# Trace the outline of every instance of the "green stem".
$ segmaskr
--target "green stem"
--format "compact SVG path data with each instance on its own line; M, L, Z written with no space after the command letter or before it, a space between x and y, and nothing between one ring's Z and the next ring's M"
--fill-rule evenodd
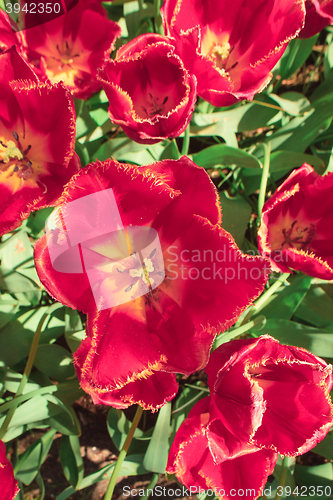
M159 475L158 473L154 473L150 482L146 489L145 494L142 498L142 500L147 500L152 492L158 480ZM150 489L150 493L149 491Z
M289 457L285 456L282 461L282 465L279 482L277 490L275 497L275 500L279 500L281 496L280 494L279 496L279 487L284 487L287 475L287 470L288 458Z
M261 309L271 296L271 295L275 293L276 291L281 285L290 275L290 273L283 273L277 280L274 284L270 286L270 288L263 293L249 310L241 324L241 326L242 326L248 323L253 315L257 313L259 309Z
M188 153L190 141L190 123L185 130L184 135L183 142L182 146L181 155L187 155Z
M111 500L116 483L117 478L121 467L126 455L134 435L134 433L137 427L142 415L143 409L141 406L138 406L131 426L122 449L119 454L115 467L113 470L107 490L103 500Z
M45 321L49 314L45 313L40 320L36 331L33 339L29 355L27 362L20 384L14 397L14 400L18 398L22 395L29 378L34 362L37 349L42 329ZM3 424L0 430L0 439L3 439L4 436L18 406L19 401L16 402L10 409L7 414Z
M258 219L260 220L261 218L262 210L265 200L266 191L269 172L270 162L270 142L268 145L265 143L261 143L264 153L264 162L262 174L261 178L259 195L258 202Z
M162 23L162 19L160 11L161 4L161 0L154 0L154 11L155 29L156 33L161 34L159 35L164 35L164 32Z
M241 326L237 328L231 330L218 336L215 341L212 350L214 350L221 345L245 333L249 330L259 325L263 326L266 322L266 318L261 315L251 321L247 322Z

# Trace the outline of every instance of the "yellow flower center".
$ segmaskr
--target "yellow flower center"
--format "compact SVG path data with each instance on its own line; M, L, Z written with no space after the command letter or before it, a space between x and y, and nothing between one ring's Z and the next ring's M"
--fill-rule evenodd
M221 68L225 65L223 63L226 61L229 56L230 51L231 47L229 43L230 42L226 42L221 45L218 44L213 47L212 51L212 55L215 59L215 64L220 68Z
M2 139L0 142L0 159L3 163L7 163L12 159L16 158L20 160L21 159L23 158L23 154L21 152L17 147L14 142L10 140L6 142Z

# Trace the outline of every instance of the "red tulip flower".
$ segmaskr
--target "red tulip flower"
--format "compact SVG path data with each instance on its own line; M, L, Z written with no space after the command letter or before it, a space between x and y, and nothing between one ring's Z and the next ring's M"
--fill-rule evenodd
M273 271L289 272L290 268L312 276L328 280L333 279L333 244L331 232L333 202L332 197L333 177L332 173L322 176L318 175L310 165L305 164L298 169L293 171L287 179L276 191L263 207L261 224L258 236L258 243L261 254L270 257Z
M0 235L17 228L20 224L33 210L52 205L61 194L64 186L79 167L77 156L74 152L75 130L75 116L73 98L61 83L56 85L42 84L28 65L17 53L14 47L0 54L1 71L0 78Z
M296 36L303 27L305 13L304 2L299 0L238 0L231 2L227 0L212 1L204 0L165 0L162 9L165 33L175 38L177 50L188 71L196 76L199 96L216 106L227 106L244 99L253 99L254 95L266 87L272 76L270 72L282 55L289 41Z
M191 495L207 490L213 490L216 496L222 500L229 500L242 497L246 490L246 499L253 500L260 496L265 485L268 477L273 471L278 457L277 453L266 449L261 449L244 441L237 440L229 431L224 422L212 416L210 412L211 397L207 397L195 404L188 416L178 430L174 441L171 447L168 459L167 474L175 474L180 482L190 489ZM224 453L224 442L228 435L228 444L237 448L237 453L232 456ZM213 429L212 436L216 442L217 436L222 444L220 449L211 439L210 425ZM234 424L241 424L241 419L237 418Z
M306 0L305 2L306 12L305 25L299 35L300 38L309 38L320 32L323 28L329 25L333 24L333 0Z
M116 60L109 60L99 75L110 103L108 112L111 120L122 127L124 131L130 138L139 143L153 144L167 138L173 138L178 136L184 131L191 119L196 99L196 78L186 70L182 61L176 53L171 40L166 37L152 34L145 34L136 38L117 51Z
M174 372L190 374L206 365L215 335L235 322L239 315L261 292L267 279L266 259L242 255L231 236L221 228L221 214L215 188L204 169L184 157L178 160L167 160L143 167L121 164L113 160L91 164L74 176L68 184L46 234L35 244L35 260L37 272L48 293L64 304L88 313L86 327L87 336L73 357L81 385L92 397L94 401L122 408L137 402L147 409L156 409L172 398L177 390Z
M50 21L47 13L39 14L40 26L34 26L36 14L24 14L24 29L23 33L28 60L36 67L39 75L49 79L53 83L63 81L70 89L74 97L81 99L86 99L102 88L96 77L98 68L102 66L114 48L114 42L121 32L120 26L116 22L107 19L107 12L97 0L80 0L77 5L63 15ZM29 27L32 22L34 27Z
M13 468L10 462L6 456L6 448L3 442L0 439L0 486L1 484L0 493L0 500L14 500L14 499L19 491L18 482L14 478Z
M273 450L283 455L294 456L307 452L325 437L333 423L333 406L329 394L333 386L332 367L320 358L302 348L282 345L275 339L266 334L257 339L234 340L213 351L206 369L211 395L210 416L221 421L227 430L222 432L222 427L213 423L209 426L211 449L221 450L224 455L238 455L240 443L245 440L261 449ZM229 440L231 432L233 438Z

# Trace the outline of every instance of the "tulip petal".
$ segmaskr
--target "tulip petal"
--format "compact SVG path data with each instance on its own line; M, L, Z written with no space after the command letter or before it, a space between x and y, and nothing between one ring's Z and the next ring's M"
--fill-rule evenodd
M18 482L14 478L13 468L6 456L6 448L3 442L0 440L0 482L1 486L0 491L0 500L14 500L14 499L19 491Z

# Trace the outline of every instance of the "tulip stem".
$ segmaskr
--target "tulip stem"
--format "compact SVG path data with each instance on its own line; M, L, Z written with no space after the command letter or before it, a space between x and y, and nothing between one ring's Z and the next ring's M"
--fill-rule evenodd
M134 435L136 429L141 418L144 409L140 406L138 406L132 423L121 451L120 452L114 469L113 470L107 490L103 500L111 500L116 483L117 478L126 455Z
M182 146L181 155L187 155L189 150L190 138L190 123L185 130L184 135L183 142Z
M267 183L269 174L270 160L270 143L266 144L267 143L261 143L264 153L264 161L262 174L261 178L259 195L258 202L258 220L260 220L261 219L262 211L264 205L266 193Z
M282 463L280 475L279 482L276 494L274 500L276 500L280 499L281 496L279 492L280 487L282 487L283 490L286 480L288 468L287 470L288 461L288 457L286 456L285 456L282 461Z
M283 273L277 280L273 285L271 285L269 289L265 291L249 309L247 313L240 326L241 327L249 322L254 314L256 314L276 291L281 285L290 275L290 273Z
M147 487L145 491L145 495L142 498L142 500L147 500L151 494L157 482L159 477L159 473L154 473L150 482Z
M161 4L161 0L154 0L154 13L155 29L156 33L161 34L159 35L164 35L164 32L162 22L162 17L160 11Z
M30 351L24 372L20 383L16 393L14 397L14 400L18 398L22 395L29 378L34 362L37 349L41 333L44 323L46 319L49 315L49 313L45 313L40 320L35 333L33 339ZM9 425L18 406L19 401L15 401L17 402L9 409L3 424L0 430L0 439L2 439L6 433Z

